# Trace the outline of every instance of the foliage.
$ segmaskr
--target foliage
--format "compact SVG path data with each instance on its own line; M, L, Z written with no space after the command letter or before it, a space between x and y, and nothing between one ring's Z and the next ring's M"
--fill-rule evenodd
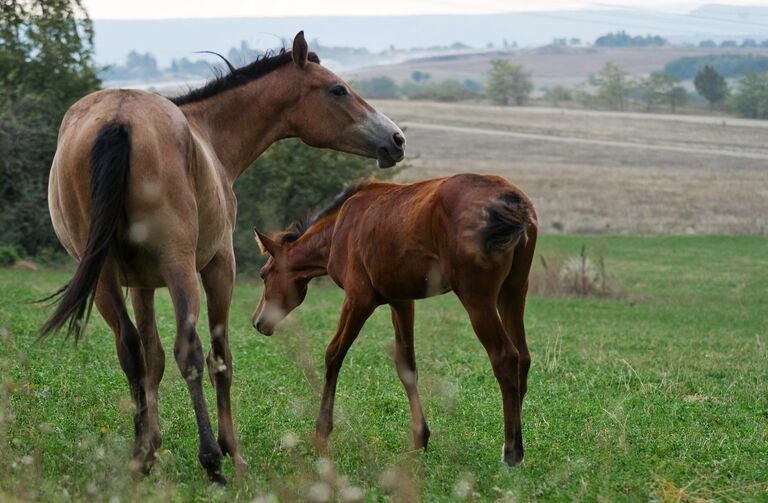
M667 40L659 36L645 35L647 36L631 36L622 30L615 33L610 33L597 38L594 45L598 47L639 47L662 46L667 44Z
M398 97L400 93L397 83L389 77L384 76L358 81L351 82L352 87L363 97L369 99L392 99Z
M291 222L328 202L349 183L373 176L384 179L390 178L400 170L396 169L381 170L377 168L375 162L361 157L329 150L314 149L294 139L277 142L257 159L234 184L238 202L237 226L234 237L235 253L239 271L251 271L262 264L263 260L254 242L252 229L254 225L264 232L274 232L285 229Z
M497 59L490 62L492 66L490 71L486 89L486 93L493 103L500 105L507 105L513 102L519 106L524 104L527 100L533 88L530 72L525 71L522 65L512 64L504 60Z
M549 102L554 106L558 106L561 102L573 100L573 94L570 89L564 86L560 85L555 86L550 88L547 88L544 92L544 99Z
M1 3L0 12L0 244L17 244L30 256L44 248L58 245L49 220L46 200L48 171L55 151L58 127L65 112L71 104L84 95L97 89L99 85L92 59L93 33L91 23L79 0L25 0Z
M148 53L142 54L132 50L126 57L126 61L124 66L112 66L101 72L100 77L106 80L110 79L114 80L123 79L149 79L158 77L161 75L158 69L157 61L152 54ZM175 59L173 64L176 65Z
M730 99L728 104L734 110L749 118L762 119L768 119L768 72L762 73L750 73L742 77L737 83L737 90Z
M420 100L431 100L445 102L455 102L470 99L477 96L477 93L472 91L464 84L456 80L444 80L440 81L431 81L418 84L408 81L404 82L400 88L401 94L409 99Z
M423 72L419 70L417 70L413 72L412 71L411 78L414 82L420 82L428 80L432 77L431 76L428 72Z
M753 54L715 54L703 56L687 56L671 61L665 65L664 72L678 77L685 80L692 79L708 64L722 76L726 78L742 75L746 73L768 71L768 56Z
M661 72L654 72L648 78L644 79L638 83L637 87L640 93L641 100L646 104L646 109L649 110L656 105L668 105L671 112L674 113L677 107L683 105L687 102L687 93L684 87L680 86L680 80L678 77Z
M625 110L627 106L629 96L634 88L634 84L629 73L614 63L608 62L598 74L590 78L590 84L597 89L597 98L605 105L614 110Z
M710 104L710 106L723 102L727 97L729 92L727 83L723 77L710 65L705 65L703 69L698 72L695 77L694 82L695 87L698 93L706 99Z

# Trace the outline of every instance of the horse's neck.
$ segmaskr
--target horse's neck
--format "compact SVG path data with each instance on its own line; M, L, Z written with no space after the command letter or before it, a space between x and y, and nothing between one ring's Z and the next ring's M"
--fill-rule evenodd
M294 269L299 269L311 272L311 277L321 276L327 274L327 266L330 252L330 248L335 220L335 216L331 217L326 217L306 231L306 233L293 243L290 253L292 254L291 261Z
M277 71L242 86L221 93L201 101L183 105L182 109L192 127L201 133L216 153L227 181L231 184L275 141L289 136L289 128L284 119L284 112L291 102L291 97L280 93L276 89L286 89L285 85L275 85Z

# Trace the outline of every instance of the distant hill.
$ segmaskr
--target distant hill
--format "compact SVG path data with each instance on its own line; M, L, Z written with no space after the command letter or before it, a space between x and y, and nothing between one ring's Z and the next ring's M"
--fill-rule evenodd
M600 35L619 30L635 35L659 35L673 42L697 42L705 38L715 39L768 38L768 7L741 7L706 5L684 15L641 9L613 9L465 15L440 15L361 17L294 17L139 20L95 20L97 62L104 64L122 63L129 52L152 53L161 67L168 66L173 58L190 57L194 51L210 50L224 53L244 41L257 48L280 46L282 37L286 42L299 30L304 29L309 40L317 39L325 45L363 47L377 52L394 45L399 48L442 46L460 42L476 48L486 48L490 43L497 49L514 42L523 47L540 46L562 37L577 38L590 43Z

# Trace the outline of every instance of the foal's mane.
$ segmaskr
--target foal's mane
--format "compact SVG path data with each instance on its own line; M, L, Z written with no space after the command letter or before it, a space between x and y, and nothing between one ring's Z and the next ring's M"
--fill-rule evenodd
M292 61L292 51L281 51L277 54L268 50L264 55L247 65L239 68L234 68L224 57L219 55L226 63L230 70L226 73L220 74L200 88L190 90L185 94L168 99L178 106L207 99L229 90L248 83L261 77ZM319 58L315 52L309 52L308 57L309 62L320 63Z
M357 182L348 186L340 193L328 204L320 209L304 217L299 218L289 226L288 230L281 234L280 240L283 244L297 240L313 225L321 219L331 214L338 209L351 197L372 182L370 179Z

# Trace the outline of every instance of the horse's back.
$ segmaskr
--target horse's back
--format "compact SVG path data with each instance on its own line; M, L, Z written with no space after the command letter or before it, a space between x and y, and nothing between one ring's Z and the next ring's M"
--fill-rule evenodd
M49 208L56 233L63 245L75 258L80 259L86 246L91 204L91 167L94 147L101 132L115 124L126 131L129 151L129 165L126 183L125 213L128 220L124 237L128 242L122 248L139 261L136 267L126 267L129 275L132 268L147 276L146 281L138 278L128 283L161 286L162 281L153 263L166 248L165 243L187 241L188 251L194 254L197 236L197 206L194 199L195 182L190 179L188 158L192 141L191 131L185 116L172 102L156 94L133 90L103 90L84 97L70 108L63 119L49 181ZM184 232L193 236L186 240Z

